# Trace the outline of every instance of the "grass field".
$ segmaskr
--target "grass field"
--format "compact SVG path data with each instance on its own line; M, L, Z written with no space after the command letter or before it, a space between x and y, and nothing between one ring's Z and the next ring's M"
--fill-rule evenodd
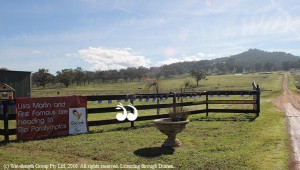
M267 80L273 80L274 75L264 74L249 74L247 75L233 75L213 76L209 76L204 80L200 81L199 87L195 88L195 80L188 76L184 76L176 77L173 79L161 79L160 82L161 85L160 92L179 92L185 81L191 81L193 88L187 88L186 91L211 90L252 90L252 85L251 87L252 80L255 80L257 84L261 85L262 89L266 89L271 87L271 85L265 86L264 85L270 82ZM33 87L32 96L35 97L58 96L81 95L92 95L115 94L123 94L146 93L153 93L154 91L150 89L149 90L145 89L147 81L142 81L140 82L133 82L127 83L123 82L119 83L92 83L84 85L78 86L74 85L68 88L63 87L58 85L52 86L47 86L45 89L41 88ZM59 92L59 95L56 93Z
M277 109L272 102L274 98L280 95L281 91L282 76L278 73L271 74L253 74L238 76L233 75L219 76L208 76L206 80L201 80L199 89L188 89L192 90L252 90L251 82L254 80L259 84L262 90L261 116L252 121L255 115L249 114L221 114L211 113L207 118L203 115L194 115L189 117L191 121L183 132L177 136L184 143L183 147L174 149L168 149L160 147L163 141L166 137L157 130L151 121L138 122L134 128L129 128L129 123L113 125L101 126L92 129L91 134L76 135L72 136L55 138L44 140L16 141L5 143L0 143L0 164L12 163L17 164L76 164L79 166L82 164L113 165L122 166L119 164L136 165L172 165L177 168L224 169L289 169L289 143L287 129L284 122L284 114ZM73 86L69 88L58 88L34 89L33 96L57 96L57 91L60 91L60 96L67 95L91 95L112 94L121 93L126 94L142 91L147 82L135 82L131 83L103 84L93 84L85 86ZM186 78L181 77L174 79L162 80L163 88L165 92L179 90ZM91 107L96 107L97 103L90 103ZM90 116L89 120L98 118ZM111 115L104 115L104 118L111 116ZM140 114L151 114L146 112Z
M291 85L290 86L293 91L299 94L300 94L300 71L296 71L298 72L293 72L293 73L289 75L289 78L292 80L290 81Z

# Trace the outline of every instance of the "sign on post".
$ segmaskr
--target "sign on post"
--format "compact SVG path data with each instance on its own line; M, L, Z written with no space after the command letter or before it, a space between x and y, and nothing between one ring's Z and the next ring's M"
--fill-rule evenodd
M16 98L16 105L17 137L18 140L22 140L58 136L73 134L77 134L84 133L88 132L87 117L87 98L82 96L70 96L66 97L57 97L35 98Z

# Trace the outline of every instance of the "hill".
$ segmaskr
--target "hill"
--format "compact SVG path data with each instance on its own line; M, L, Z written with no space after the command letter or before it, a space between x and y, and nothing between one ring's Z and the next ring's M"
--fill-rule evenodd
M299 60L300 58L299 56L295 56L289 53L281 52L269 52L256 49L249 49L249 50L239 54L230 56L231 57L226 57L215 59L214 58L213 62L226 62L230 61L231 63L233 60L233 64L238 65L236 64L251 65L257 65L257 64L269 62L276 65L280 65L284 62L291 61L291 62L295 62Z
M164 72L167 70L176 70L176 74L188 73L191 69L201 69L205 70L208 74L224 74L252 72L271 71L287 70L300 67L300 56L295 56L291 54L283 52L269 52L256 49L249 49L249 50L239 54L226 57L219 58L211 60L203 60L199 61L187 62L174 63L169 65L165 65L160 67Z

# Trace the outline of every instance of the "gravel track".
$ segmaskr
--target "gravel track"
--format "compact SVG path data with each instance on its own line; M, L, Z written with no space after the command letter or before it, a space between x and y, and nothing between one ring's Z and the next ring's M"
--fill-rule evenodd
M300 96L292 93L288 88L288 77L285 73L284 75L284 79L282 89L283 87L283 94L276 100L276 104L278 108L285 112L285 116L287 124L289 128L290 137L292 150L293 151L292 166L295 169L300 170Z

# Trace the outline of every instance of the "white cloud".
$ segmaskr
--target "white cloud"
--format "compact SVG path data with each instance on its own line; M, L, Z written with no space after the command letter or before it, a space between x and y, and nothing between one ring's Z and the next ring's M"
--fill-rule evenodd
M212 54L207 54L209 55L202 53L197 53L199 54L188 56L183 56L182 58L178 58L172 57L174 58L168 58L168 59L164 61L158 62L159 65L166 65L178 62L191 61L198 61L208 57L212 58L211 57L214 55Z
M33 50L32 53L35 54L40 54L42 52L38 50Z
M166 65L178 62L182 61L181 60L177 58L168 58L168 59L164 61L158 62L159 65Z
M96 48L94 47L90 47L86 49L79 50L79 56L84 60L89 63L92 67L92 69L99 70L97 69L103 70L118 69L130 67L137 67L142 66L147 67L150 63L144 56L138 55L131 50L130 48L118 49L106 48L100 47Z
M67 57L71 57L73 56L77 57L79 55L75 53L65 53L66 58Z

